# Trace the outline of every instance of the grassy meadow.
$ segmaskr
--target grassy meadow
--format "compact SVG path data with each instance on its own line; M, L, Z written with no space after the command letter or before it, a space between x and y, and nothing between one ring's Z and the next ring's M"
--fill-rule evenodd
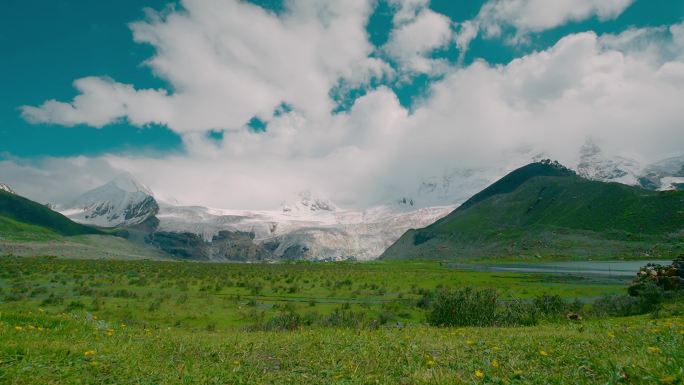
M625 293L625 282L552 275L461 271L433 262L313 263L281 264L214 264L144 261L72 260L51 258L1 257L0 262L0 384L265 384L288 383L324 384L585 383L681 383L684 379L684 320L679 302L668 302L653 313L627 317L599 316L590 310L590 303L600 296ZM428 326L429 307L423 303L435 289L456 288L495 289L501 303L536 304L543 295L573 303L582 320L568 320L563 309L552 317L540 313L532 326L456 327Z

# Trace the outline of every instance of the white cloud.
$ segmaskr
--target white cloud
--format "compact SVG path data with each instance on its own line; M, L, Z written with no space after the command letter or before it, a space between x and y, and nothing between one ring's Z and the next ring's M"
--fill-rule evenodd
M417 13L412 19L401 19L405 22L397 26L392 32L384 48L385 52L398 63L402 71L431 74L443 72L446 65L443 60L437 60L430 57L432 52L451 43L452 37L451 21L448 17L425 8Z
M393 17L393 22L395 26L410 22L416 18L417 14L425 9L429 6L430 0L388 0L388 3L396 9L396 11Z
M23 106L22 111L23 117L31 123L53 123L68 126L79 124L86 124L98 128L124 118L128 119L131 124L140 126L150 123L167 122L170 114L168 110L167 95L164 90L144 90L136 91L133 86L117 83L110 79L94 77L89 77L76 80L73 85L80 93L70 104L53 100L46 101L39 107Z
M49 101L39 107L23 107L23 117L32 122L71 125L82 123L99 127L125 117L132 124L140 126L150 123L161 123L180 133L218 129L238 129L254 116L268 116L281 102L286 102L311 118L319 119L328 115L334 104L327 93L340 78L356 83L389 70L387 65L369 56L373 49L367 38L365 27L371 8L371 0L351 0L340 2L297 0L287 2L288 10L279 17L257 6L239 0L183 0L183 10L168 10L162 13L149 12L148 20L131 24L135 41L153 45L157 54L145 63L160 77L168 82L173 92L169 94L155 90L136 90L131 86L100 78L87 78L76 81L75 85L80 94L70 103Z
M448 64L445 60L432 58L432 54L435 50L446 47L453 42L452 22L447 16L435 12L429 8L430 0L389 0L389 4L394 7L393 27L387 42L382 48L382 52L390 58L397 65L399 73L405 78L417 74L440 75L448 69Z
M82 93L71 103L47 102L49 107L23 111L33 119L70 125L84 121L96 127L124 117L141 126L150 121L165 123L182 135L188 151L159 158L139 155L108 155L93 159L46 159L42 164L25 166L18 159L0 162L1 178L29 196L62 198L79 187L84 189L117 170L128 170L162 197L174 197L185 203L231 208L273 208L292 195L307 189L320 192L343 207L363 207L415 194L423 177L438 176L455 169L497 170L517 166L542 152L573 166L581 146L589 135L610 155L635 155L646 162L681 154L684 89L684 61L673 53L682 41L682 25L662 28L669 41L641 46L626 35L621 37L584 33L567 36L553 46L496 67L480 60L466 67L446 67L444 77L432 84L426 97L408 113L391 90L380 86L355 101L350 111L331 115L329 92L341 77L363 85L371 74L387 73L386 63L368 58L372 50L363 29L370 9L363 2L342 2L310 8L312 1L294 1L290 11L279 18L251 5L225 0L186 0L187 12L173 12L134 26L136 39L152 43L158 50L148 65L173 85L173 92L142 90L95 77L76 83ZM267 132L258 134L239 128L255 114L270 120ZM422 9L403 19L397 32L419 21L426 10ZM206 138L207 129L227 128L219 143ZM283 101L295 106L292 111L274 116L271 112ZM420 37L407 52L423 52L425 39Z
M489 0L483 6L475 19L465 22L457 38L458 44L462 51L466 51L470 42L478 35L473 31L482 31L486 37L499 37L507 27L515 29L515 34L509 38L509 42L516 43L525 40L530 33L545 31L565 24L569 22L585 20L595 16L601 20L607 20L616 18L628 7L635 1L633 0L494 0Z

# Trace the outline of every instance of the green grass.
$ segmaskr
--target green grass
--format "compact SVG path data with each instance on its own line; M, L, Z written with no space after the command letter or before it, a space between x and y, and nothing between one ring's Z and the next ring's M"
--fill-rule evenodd
M586 314L583 322L560 320L531 327L487 328L441 328L426 326L426 311L415 306L423 291L439 287L496 287L504 298L529 298L544 293L588 300L605 294L625 293L625 285L588 281L577 277L527 274L469 272L450 269L436 262L312 263L280 264L213 264L176 262L85 260L2 257L0 261L0 384L367 384L572 383L585 384L626 382L638 384L679 383L684 380L684 321L679 304L671 304L657 315L622 318L599 318ZM330 314L341 309L362 314L370 320L382 314L391 318L388 323L371 327L325 327L316 325L283 332L249 331L256 322L287 312Z
M42 313L36 308L31 312L2 313L0 320L0 383L17 384L259 384L470 384L479 383L502 384L596 384L600 383L669 384L681 383L684 358L684 321L680 316L653 320L641 317L519 328L470 328L454 329L411 326L402 329L384 328L375 330L317 329L288 332L189 332L173 328L143 328L86 316Z
M318 263L304 264L209 264L176 262L69 260L50 258L30 258L0 257L0 299L6 298L0 309L30 310L40 306L49 311L60 312L72 302L82 303L85 309L107 318L147 325L226 329L249 326L257 318L270 318L284 310L292 310L304 313L311 311L325 315L344 306L372 317L391 311L398 323L421 323L425 316L414 306L423 291L439 287L497 287L502 298L529 298L545 293L556 294L568 299L592 299L605 294L624 293L624 286L614 282L597 282L588 278L512 273L475 272L452 269L433 262ZM61 302L51 304L45 300L51 295L59 297Z
M82 225L74 222L61 214L54 211L44 205L5 191L0 191L0 216L4 217L6 222L7 219L36 227L40 227L52 232L67 236L86 234L102 234L102 232L94 228ZM5 232L14 228L3 225L0 228L0 237L12 236L12 232ZM38 230L38 234L46 232L44 230Z
M13 241L45 241L54 240L60 238L60 235L46 228L28 224L13 220L13 219L0 215L0 238Z

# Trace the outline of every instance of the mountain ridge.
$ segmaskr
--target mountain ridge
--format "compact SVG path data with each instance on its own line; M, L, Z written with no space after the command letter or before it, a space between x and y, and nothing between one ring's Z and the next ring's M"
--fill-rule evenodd
M431 225L421 229L409 230L380 257L387 259L420 257L433 258L484 257L515 256L523 254L555 254L595 256L630 254L669 253L684 246L678 237L684 230L684 192L656 192L621 184L587 180L568 170L555 175L557 166L547 163L532 163L514 171L474 196L470 201Z

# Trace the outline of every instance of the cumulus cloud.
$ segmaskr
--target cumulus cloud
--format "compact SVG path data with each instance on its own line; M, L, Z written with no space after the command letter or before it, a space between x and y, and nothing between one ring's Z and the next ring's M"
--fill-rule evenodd
M401 17L402 21L392 32L384 48L385 52L398 63L401 70L410 72L432 74L444 72L446 65L445 61L431 58L431 54L436 49L447 46L452 40L451 20L443 15L432 11L427 8L424 8L412 17Z
M273 208L300 191L310 189L330 198L342 207L365 207L415 195L425 177L466 174L475 169L492 179L544 152L572 167L577 161L579 148L589 136L608 154L628 156L647 162L681 154L684 89L684 61L675 52L682 39L682 25L668 26L651 31L599 36L591 32L568 35L551 47L497 66L479 60L468 66L450 66L430 85L427 95L408 112L391 89L380 85L354 101L349 111L332 114L329 92L341 78L362 83L386 70L384 62L370 59L372 52L363 28L370 8L363 2L339 2L310 8L314 0L295 0L287 13L278 17L252 5L228 0L186 0L184 11L172 11L133 26L137 40L151 43L158 51L148 64L174 87L171 91L140 89L97 78L76 84L82 92L72 103L46 102L47 108L29 109L28 117L40 122L55 121L68 125L86 121L95 127L124 117L139 126L151 121L166 124L182 134L187 152L154 158L144 155L106 155L98 158L50 159L39 165L20 165L18 160L0 161L0 174L18 190L41 196L58 195L59 185L87 187L118 170L128 170L162 197L174 198L183 203L232 208ZM258 133L239 128L255 114L269 121L266 132ZM414 10L399 18L398 28L417 22L427 10L420 1ZM660 34L659 42L645 45L629 35ZM207 131L223 127L223 139L208 140ZM425 52L421 37L407 53ZM28 186L32 183L51 186L51 192ZM294 108L272 113L284 101ZM225 7L224 12L217 12L211 5Z
M146 62L156 75L167 81L172 92L160 90L137 90L132 86L101 78L83 78L74 83L80 95L68 103L51 100L38 107L22 107L23 116L30 122L72 125L81 123L99 127L124 118L139 127L149 123L161 123L180 133L240 128L254 116L267 116L284 101L315 120L325 117L334 107L329 95L330 88L342 78L355 85L390 69L381 61L368 57L373 48L368 41L365 25L372 8L370 0L353 0L338 2L307 0L289 1L286 12L278 16L250 3L237 0L183 0L181 10L168 9L162 12L149 11L147 20L130 24L135 41L152 45L157 53Z
M394 9L393 28L386 44L382 47L382 51L397 65L399 71L403 79L417 74L440 75L448 69L448 63L444 60L431 57L435 50L452 45L454 33L452 27L452 21L445 15L435 12L429 8L430 0L387 0Z
M539 32L557 27L573 21L581 21L595 16L601 20L613 19L620 15L635 0L557 0L553 1L543 0L490 0L484 4L476 18L462 24L460 33L457 38L458 45L462 52L467 51L470 42L481 32L488 38L501 36L504 30L512 27L516 32L508 39L512 44L525 40L529 33Z

